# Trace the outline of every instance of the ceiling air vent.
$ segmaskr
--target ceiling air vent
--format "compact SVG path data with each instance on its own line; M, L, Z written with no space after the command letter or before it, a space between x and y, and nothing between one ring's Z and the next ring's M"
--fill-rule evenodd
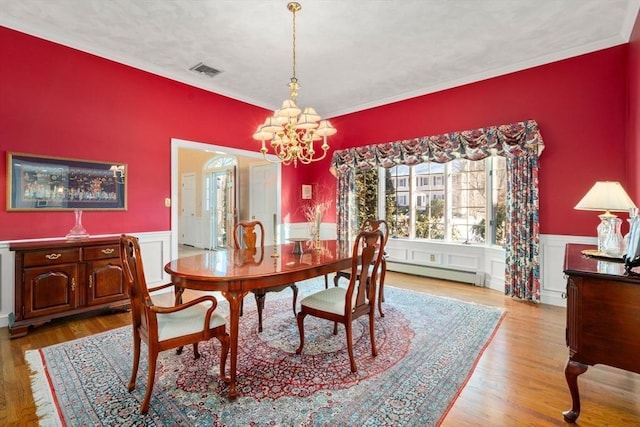
M221 73L221 71L213 68L201 62L190 68L190 71L192 71L205 75L209 77L213 77L220 73Z

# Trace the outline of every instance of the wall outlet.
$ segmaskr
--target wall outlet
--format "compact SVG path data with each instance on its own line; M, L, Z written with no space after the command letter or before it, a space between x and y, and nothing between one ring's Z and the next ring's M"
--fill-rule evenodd
M164 203L166 208L167 207L171 207L171 199L169 198L165 198Z
M429 261L431 262L435 262L436 260L436 258L434 254L430 254Z

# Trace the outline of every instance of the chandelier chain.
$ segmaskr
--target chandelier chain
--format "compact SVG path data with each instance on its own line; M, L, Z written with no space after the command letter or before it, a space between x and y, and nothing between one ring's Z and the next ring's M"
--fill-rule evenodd
M297 43L296 36L296 12L295 8L292 12L293 17L292 18L293 23L292 28L293 26L292 49L293 54L292 57L292 82L296 82L297 81L296 72L296 41Z
M329 146L326 138L338 132L328 121L321 118L312 107L308 107L303 110L297 106L297 99L299 86L296 74L296 62L297 28L296 13L301 10L301 5L296 2L290 2L286 7L293 14L292 21L292 76L289 84L290 92L290 99L284 101L281 109L274 111L272 117L267 117L264 123L258 127L252 138L261 141L261 152L267 161L286 165L293 164L295 168L298 163L307 164L325 159ZM275 160L268 157L267 140L275 155ZM321 153L317 152L314 147L315 140L320 145Z

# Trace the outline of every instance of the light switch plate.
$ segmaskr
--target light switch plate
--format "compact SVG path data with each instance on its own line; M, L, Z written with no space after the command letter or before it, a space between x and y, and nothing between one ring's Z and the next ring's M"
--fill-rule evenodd
M310 185L302 185L302 199L307 200L312 198L312 186Z

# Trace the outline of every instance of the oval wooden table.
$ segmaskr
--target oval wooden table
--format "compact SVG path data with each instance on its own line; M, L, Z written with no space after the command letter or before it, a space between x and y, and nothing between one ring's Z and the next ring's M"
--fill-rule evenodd
M236 382L240 309L242 299L252 290L289 284L311 278L328 274L351 267L351 246L346 243L333 240L320 241L318 249L309 247L301 254L293 254L294 243L263 247L254 250L240 249L232 249L208 252L174 260L165 265L165 271L170 274L178 296L185 289L205 291L220 291L229 303L230 309L229 317L230 351L230 379L229 399L237 398Z

